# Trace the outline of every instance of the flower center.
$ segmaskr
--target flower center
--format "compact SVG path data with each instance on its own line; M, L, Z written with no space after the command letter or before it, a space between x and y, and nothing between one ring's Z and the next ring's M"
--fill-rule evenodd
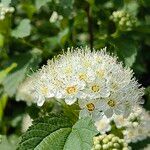
M95 105L92 103L87 104L86 106L89 111L93 111L95 109Z
M105 73L105 71L101 69L102 70L99 70L96 72L98 76L98 77L103 78Z
M67 74L71 74L72 72L72 68L69 66L65 68L65 73Z
M118 87L117 83L113 82L111 85L112 89L117 90L118 88Z
M89 60L86 60L83 62L83 66L86 67L90 67L91 66L91 62L90 64Z
M47 94L48 92L48 88L46 87L42 87L41 91L43 95L44 94Z
M76 86L69 86L71 87L67 87L66 90L68 94L72 94L76 93L77 89Z
M107 103L110 107L114 107L116 104L117 103L113 100L109 100Z
M86 78L86 74L82 73L80 74L79 75L79 79L81 80L85 80Z
M97 92L100 91L100 86L96 85L93 85L92 88L91 88L93 92Z

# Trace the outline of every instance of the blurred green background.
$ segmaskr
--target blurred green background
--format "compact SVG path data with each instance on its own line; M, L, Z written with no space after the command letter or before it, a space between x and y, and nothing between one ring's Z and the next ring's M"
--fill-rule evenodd
M131 67L134 71L136 77L142 85L146 88L144 97L145 101L144 106L147 110L150 110L150 48L149 50L150 42L150 4L149 0L11 0L2 0L1 3L3 3L5 7L14 7L14 12L9 12L4 15L0 6L0 15L5 17L0 20L0 134L4 134L11 138L3 145L7 146L6 150L12 149L15 141L22 132L21 125L24 114L28 112L36 114L35 111L39 113L39 108L33 105L28 107L25 102L17 102L16 99L17 87L23 82L27 76L32 74L37 69L47 62L47 59L51 59L56 55L62 53L62 49L67 50L67 47L83 47L88 46L92 49L100 50L101 48L106 47L108 52L116 54L119 60L123 62L124 66ZM42 108L45 109L51 109L52 106L48 106L51 108Z

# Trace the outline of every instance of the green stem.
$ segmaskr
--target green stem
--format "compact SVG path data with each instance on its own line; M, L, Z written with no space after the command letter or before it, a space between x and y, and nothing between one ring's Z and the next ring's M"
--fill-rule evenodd
M86 9L88 21L88 25L89 37L90 47L92 51L93 48L93 38L94 40L93 31L93 24L91 12L90 6L89 3Z
M117 29L112 35L111 33L111 37L116 38L120 36L120 31Z

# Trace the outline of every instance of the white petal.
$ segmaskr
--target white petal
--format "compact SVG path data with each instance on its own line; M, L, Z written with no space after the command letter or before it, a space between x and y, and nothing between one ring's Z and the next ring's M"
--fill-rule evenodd
M107 108L107 105L106 100L104 100L98 99L96 103L95 102L95 107L100 110L103 110Z
M79 118L83 118L89 116L89 111L88 113L87 109L82 109L79 113Z
M94 121L98 121L98 120L102 119L102 118L104 115L104 113L98 110L94 110L92 113L92 118Z
M100 95L100 96L105 98L110 96L110 92L109 88L105 87L104 87L101 92Z
M72 98L69 97L65 98L65 100L66 104L71 105L76 102L77 98L72 97L74 98Z
M122 111L121 107L118 107L114 109L115 114L117 115L121 115L123 113L123 109Z
M111 118L113 114L113 109L110 108L105 111L104 112L105 115L109 118Z
M51 98L54 97L54 93L50 92L46 95L47 98Z
M80 108L85 108L88 103L89 103L91 102L86 99L79 99L78 102Z
M38 106L42 106L44 104L45 100L44 96L39 96L37 103Z
M63 95L59 92L57 92L55 96L58 100L59 99L63 98Z

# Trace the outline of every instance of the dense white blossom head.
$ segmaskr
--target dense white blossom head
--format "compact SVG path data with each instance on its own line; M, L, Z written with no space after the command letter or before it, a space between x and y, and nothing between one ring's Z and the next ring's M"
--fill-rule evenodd
M47 65L43 66L36 74L37 74L32 83L32 90L36 101L40 107L44 102L44 101L53 97L59 100L63 100L69 105L78 102L81 109L80 118L88 115L92 116L95 121L97 117L100 118L105 114L108 118L113 116L114 114L118 115L122 115L126 117L130 114L133 106L139 103L143 94L143 90L133 76L132 72L129 68L123 67L123 65L117 61L117 57L113 56L106 52L106 48L99 51L94 50L92 51L87 47L84 49L80 48L72 49L68 48L67 52L60 55L52 60L49 60Z

